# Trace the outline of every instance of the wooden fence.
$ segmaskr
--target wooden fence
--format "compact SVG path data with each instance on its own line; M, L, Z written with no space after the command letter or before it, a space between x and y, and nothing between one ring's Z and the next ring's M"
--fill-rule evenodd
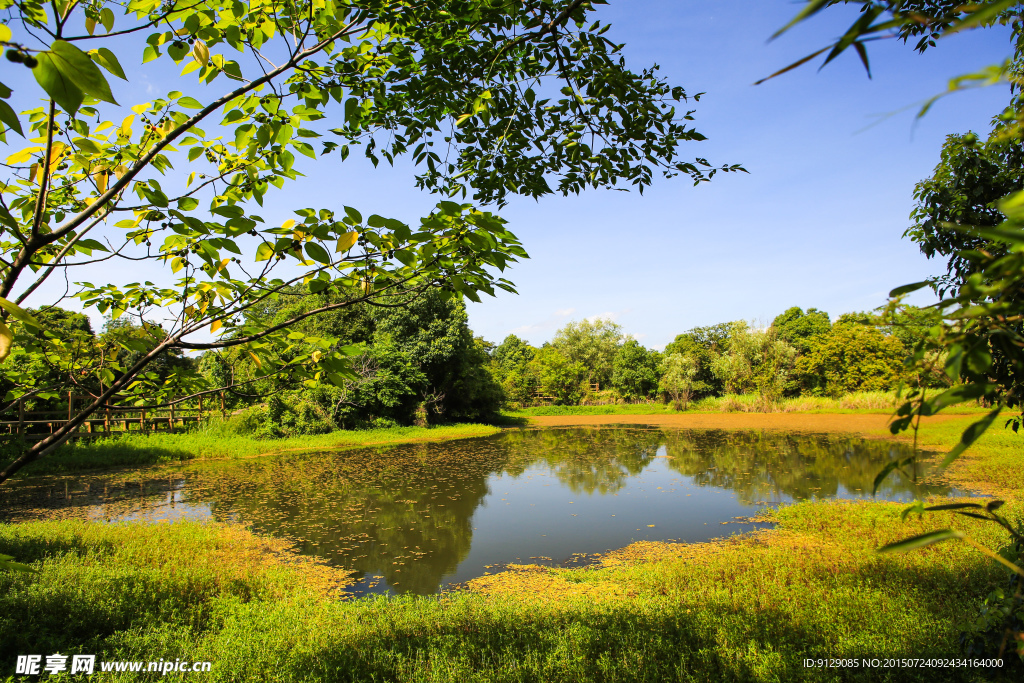
M95 438L117 434L131 433L174 432L190 423L198 422L211 415L226 416L224 392L218 396L208 397L205 406L202 396L186 405L177 405L155 408L117 405L127 397L121 396L112 397L109 407L97 410L79 424L70 438ZM0 437L18 437L27 440L40 440L60 429L79 414L76 410L92 403L95 397L68 392L66 410L25 410L24 400L19 400L16 407L16 415L0 415Z
M532 397L535 403L541 404L554 402L557 398L557 397L546 395L544 388L539 387L533 391ZM590 391L597 393L599 390L599 386L596 382L590 384Z

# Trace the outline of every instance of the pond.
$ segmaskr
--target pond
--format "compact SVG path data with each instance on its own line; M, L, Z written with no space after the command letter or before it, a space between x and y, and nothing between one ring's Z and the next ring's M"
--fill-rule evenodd
M66 478L36 478L0 488L0 520L73 517L103 521L199 519L249 524L255 532L293 540L299 551L355 573L354 595L381 592L428 594L517 562L563 565L640 540L704 541L765 526L747 519L765 506L802 500L870 498L874 477L886 463L909 456L906 444L838 435L814 435L771 432L645 428L625 427L508 430L493 437L329 452L290 454L238 461L200 462L177 467ZM964 495L940 483L916 483L892 475L879 492L878 499L903 500L936 495ZM927 480L929 462L919 463L918 481Z

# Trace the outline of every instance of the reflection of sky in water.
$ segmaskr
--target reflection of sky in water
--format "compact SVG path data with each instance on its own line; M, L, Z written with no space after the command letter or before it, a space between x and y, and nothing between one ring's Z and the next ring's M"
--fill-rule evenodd
M185 489L179 488L165 492L163 501L147 500L145 506L138 506L135 511L117 514L115 506L101 504L88 507L88 520L93 521L120 522L171 522L184 520L197 521L205 521L212 518L212 507L206 503L189 503L184 501Z
M869 498L874 477L886 462L907 457L908 448L892 442L760 432L684 431L628 428L518 430L487 438L326 453L293 454L242 461L198 463L125 475L41 479L19 482L0 494L0 518L67 517L116 522L223 521L249 524L257 533L293 539L299 552L325 558L330 564L354 571L361 579L352 592L435 592L441 585L463 582L510 562L564 563L581 555L616 549L638 540L703 541L757 528L745 519L767 506L800 500ZM879 499L907 501L919 496L961 494L938 482L917 486L896 476L885 481ZM924 479L928 466L919 464L918 473Z

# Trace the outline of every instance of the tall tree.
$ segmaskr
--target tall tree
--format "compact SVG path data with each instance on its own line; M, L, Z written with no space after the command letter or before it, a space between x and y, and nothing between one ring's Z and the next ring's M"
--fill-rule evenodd
M536 350L514 334L510 334L493 351L491 355L495 377L502 387L504 394L504 399L510 406L519 408L528 405L532 400L533 393L539 385L539 380L530 370Z
M610 319L597 318L593 320L573 321L557 331L551 343L552 347L564 355L570 363L577 364L583 368L585 373L585 381L604 387L609 386L614 370L613 364L615 356L623 340L622 328Z
M372 315L376 325L375 342L388 338L411 359L426 378L421 398L434 418L457 419L479 419L493 415L500 406L500 390L487 368L489 357L479 341L475 340L469 327L465 304L461 298L446 297L441 292L430 292L401 307L382 306L373 310Z
M343 383L352 358L330 338L290 338L292 324L323 312L385 297L413 299L431 288L472 299L514 286L499 273L526 254L502 220L485 209L519 195L534 197L626 183L642 189L660 175L686 174L696 182L739 168L680 158L682 144L705 139L690 126L686 91L659 78L654 68L632 72L587 0L463 1L449 0L285 0L268 4L217 0L135 0L126 7L112 0L8 4L13 21L0 27L0 40L14 61L32 69L46 99L38 108L38 89L0 87L0 119L6 141L20 134L40 140L8 156L0 208L0 360L14 347L44 354L45 332L21 306L41 307L42 285L55 271L83 284L75 294L90 310L144 320L160 317L166 333L128 342L143 352L79 414L0 471L0 481L57 446L112 395L136 387L147 395L176 393L181 387L135 381L157 357L172 351L241 348L260 360L261 372ZM326 207L295 207L294 217L270 227L257 212L268 194L299 178L295 156L346 158L359 148L373 164L408 155L416 166L415 184L445 199L414 227L334 201ZM245 312L296 283L315 293L331 289L341 300L270 327L250 325ZM127 97L100 70L127 80L121 61L139 59L183 74L163 95L121 111L117 99ZM122 258L169 270L169 287L144 279L110 283L106 261ZM20 320L18 330L7 326L8 315Z
M662 376L659 381L659 389L667 393L672 400L675 410L685 410L691 397L695 378L699 369L698 359L695 355L679 353L670 353L664 356Z
M660 354L644 347L635 339L629 338L618 350L614 358L613 367L612 385L626 401L653 398L657 390L661 361Z
M721 395L724 390L724 382L713 373L713 360L728 349L730 330L730 323L721 323L715 325L694 328L677 336L664 350L665 356L675 353L694 357L697 369L692 382L691 390L695 398Z
M827 334L831 328L831 323L828 313L811 307L805 313L800 307L791 307L774 319L772 325L777 331L779 337L794 347L798 352L803 353L807 351L810 339L820 334Z
M935 279L940 296L959 287L976 268L976 264L962 255L963 251L983 249L998 255L1006 254L1007 245L950 227L956 225L995 227L1005 219L996 202L1012 192L1024 189L1024 142L1015 138L1005 139L998 123L985 141L981 142L974 133L948 135L942 148L940 161L931 177L918 183L914 192L915 206L911 214L913 224L904 234L912 239L928 258L941 257L947 261L945 275Z

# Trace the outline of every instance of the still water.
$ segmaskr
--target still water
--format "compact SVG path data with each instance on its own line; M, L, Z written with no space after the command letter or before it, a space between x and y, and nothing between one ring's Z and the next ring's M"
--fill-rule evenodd
M873 479L885 463L910 455L904 444L847 437L748 431L672 430L631 427L513 430L486 438L330 452L292 454L239 461L210 462L121 474L27 480L5 488L0 496L0 520L11 521L49 517L73 517L105 521L198 519L245 523L258 533L293 540L301 553L316 556L355 573L354 594L385 592L428 594L515 562L565 564L639 540L703 541L764 526L746 520L765 506L802 500L870 497ZM961 493L939 483L919 484L892 476L877 496L890 501ZM927 479L927 463L919 464L918 477Z

